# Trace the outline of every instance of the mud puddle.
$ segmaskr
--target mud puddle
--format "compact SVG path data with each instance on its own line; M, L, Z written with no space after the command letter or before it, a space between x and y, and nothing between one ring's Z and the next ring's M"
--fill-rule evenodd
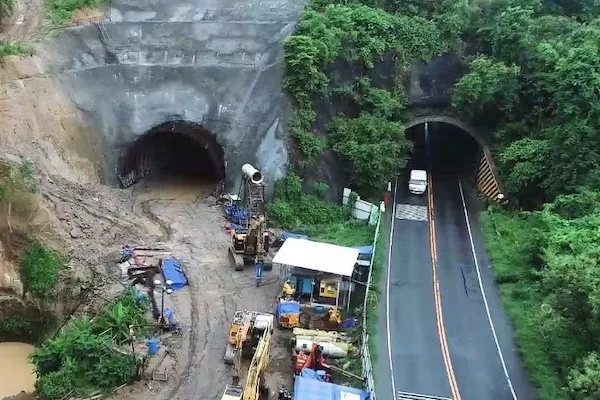
M34 372L33 365L28 362L28 357L35 349L32 345L24 343L10 342L4 342L0 344L0 399L17 394L22 391L29 392L33 392L36 378Z

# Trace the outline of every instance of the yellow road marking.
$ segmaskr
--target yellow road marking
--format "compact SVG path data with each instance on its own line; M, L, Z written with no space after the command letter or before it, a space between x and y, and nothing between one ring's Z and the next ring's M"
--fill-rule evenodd
M429 228L430 250L431 250L433 286L434 292L434 299L438 331L442 353L453 400L461 400L460 394L453 369L449 350L447 342L442 310L441 297L439 282L437 275L437 248L435 236L435 230L434 207L432 179L430 174L428 178L428 206Z

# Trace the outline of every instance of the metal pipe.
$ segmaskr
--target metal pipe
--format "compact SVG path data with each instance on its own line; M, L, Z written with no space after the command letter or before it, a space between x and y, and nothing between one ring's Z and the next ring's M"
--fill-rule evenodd
M253 184L257 185L262 183L263 181L263 174L250 164L244 164L242 167L242 172L250 179Z

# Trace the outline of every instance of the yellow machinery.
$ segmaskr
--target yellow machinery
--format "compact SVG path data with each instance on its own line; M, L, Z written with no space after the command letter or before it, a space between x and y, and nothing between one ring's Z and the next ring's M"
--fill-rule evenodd
M254 317L252 325L252 337L258 340L248 371L244 386L240 385L239 366L239 362L236 362L236 367L231 384L227 385L221 400L267 400L268 392L264 384L265 379L264 375L269 361L269 349L274 323L274 315L265 313L252 313Z
M269 254L269 248L270 238L267 229L267 222L265 214L264 186L262 173L249 164L242 165L242 183L239 198L243 209L248 212L249 216L246 226L232 233L232 243L229 249L229 253L235 266L235 270L239 271L243 270L246 264L254 264L257 270L257 284L262 278L262 270L269 271L272 269L272 260Z
M286 298L293 297L296 292L296 290L293 284L288 280L286 280L283 285L282 290L281 296L282 298Z
M338 289L339 278L335 278L331 279L321 279L319 286L319 297L329 298L333 298L333 299L337 298L338 292L337 287Z
M247 311L236 311L230 327L227 346L224 358L225 363L229 364L233 364L236 358L237 353L242 352L244 345L248 340L248 335L252 327L251 313Z

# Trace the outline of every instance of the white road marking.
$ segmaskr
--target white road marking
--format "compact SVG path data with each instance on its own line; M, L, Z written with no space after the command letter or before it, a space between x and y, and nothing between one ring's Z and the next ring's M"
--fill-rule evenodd
M397 400L454 400L450 398L438 396L421 394L409 392L398 391L397 394Z
M393 236L395 221L395 215L393 215L391 221L388 255L386 287L386 330L387 336L388 358L391 377L392 394L395 395L396 393L394 377L392 356L390 324L390 281L391 261L393 242ZM393 200L395 205L398 180L397 178L394 185ZM396 207L394 207L392 212L395 214Z
M481 291L488 320L492 333L503 370L512 395L513 400L518 400L510 378L508 372L500 346L492 319L483 284L479 265L477 259L469 218L464 195L461 180L458 181L463 208L471 247L473 259L475 264L479 286Z
M428 210L427 206L416 205L408 204L396 204L396 210L395 215L396 219L407 220L419 221L428 222Z

